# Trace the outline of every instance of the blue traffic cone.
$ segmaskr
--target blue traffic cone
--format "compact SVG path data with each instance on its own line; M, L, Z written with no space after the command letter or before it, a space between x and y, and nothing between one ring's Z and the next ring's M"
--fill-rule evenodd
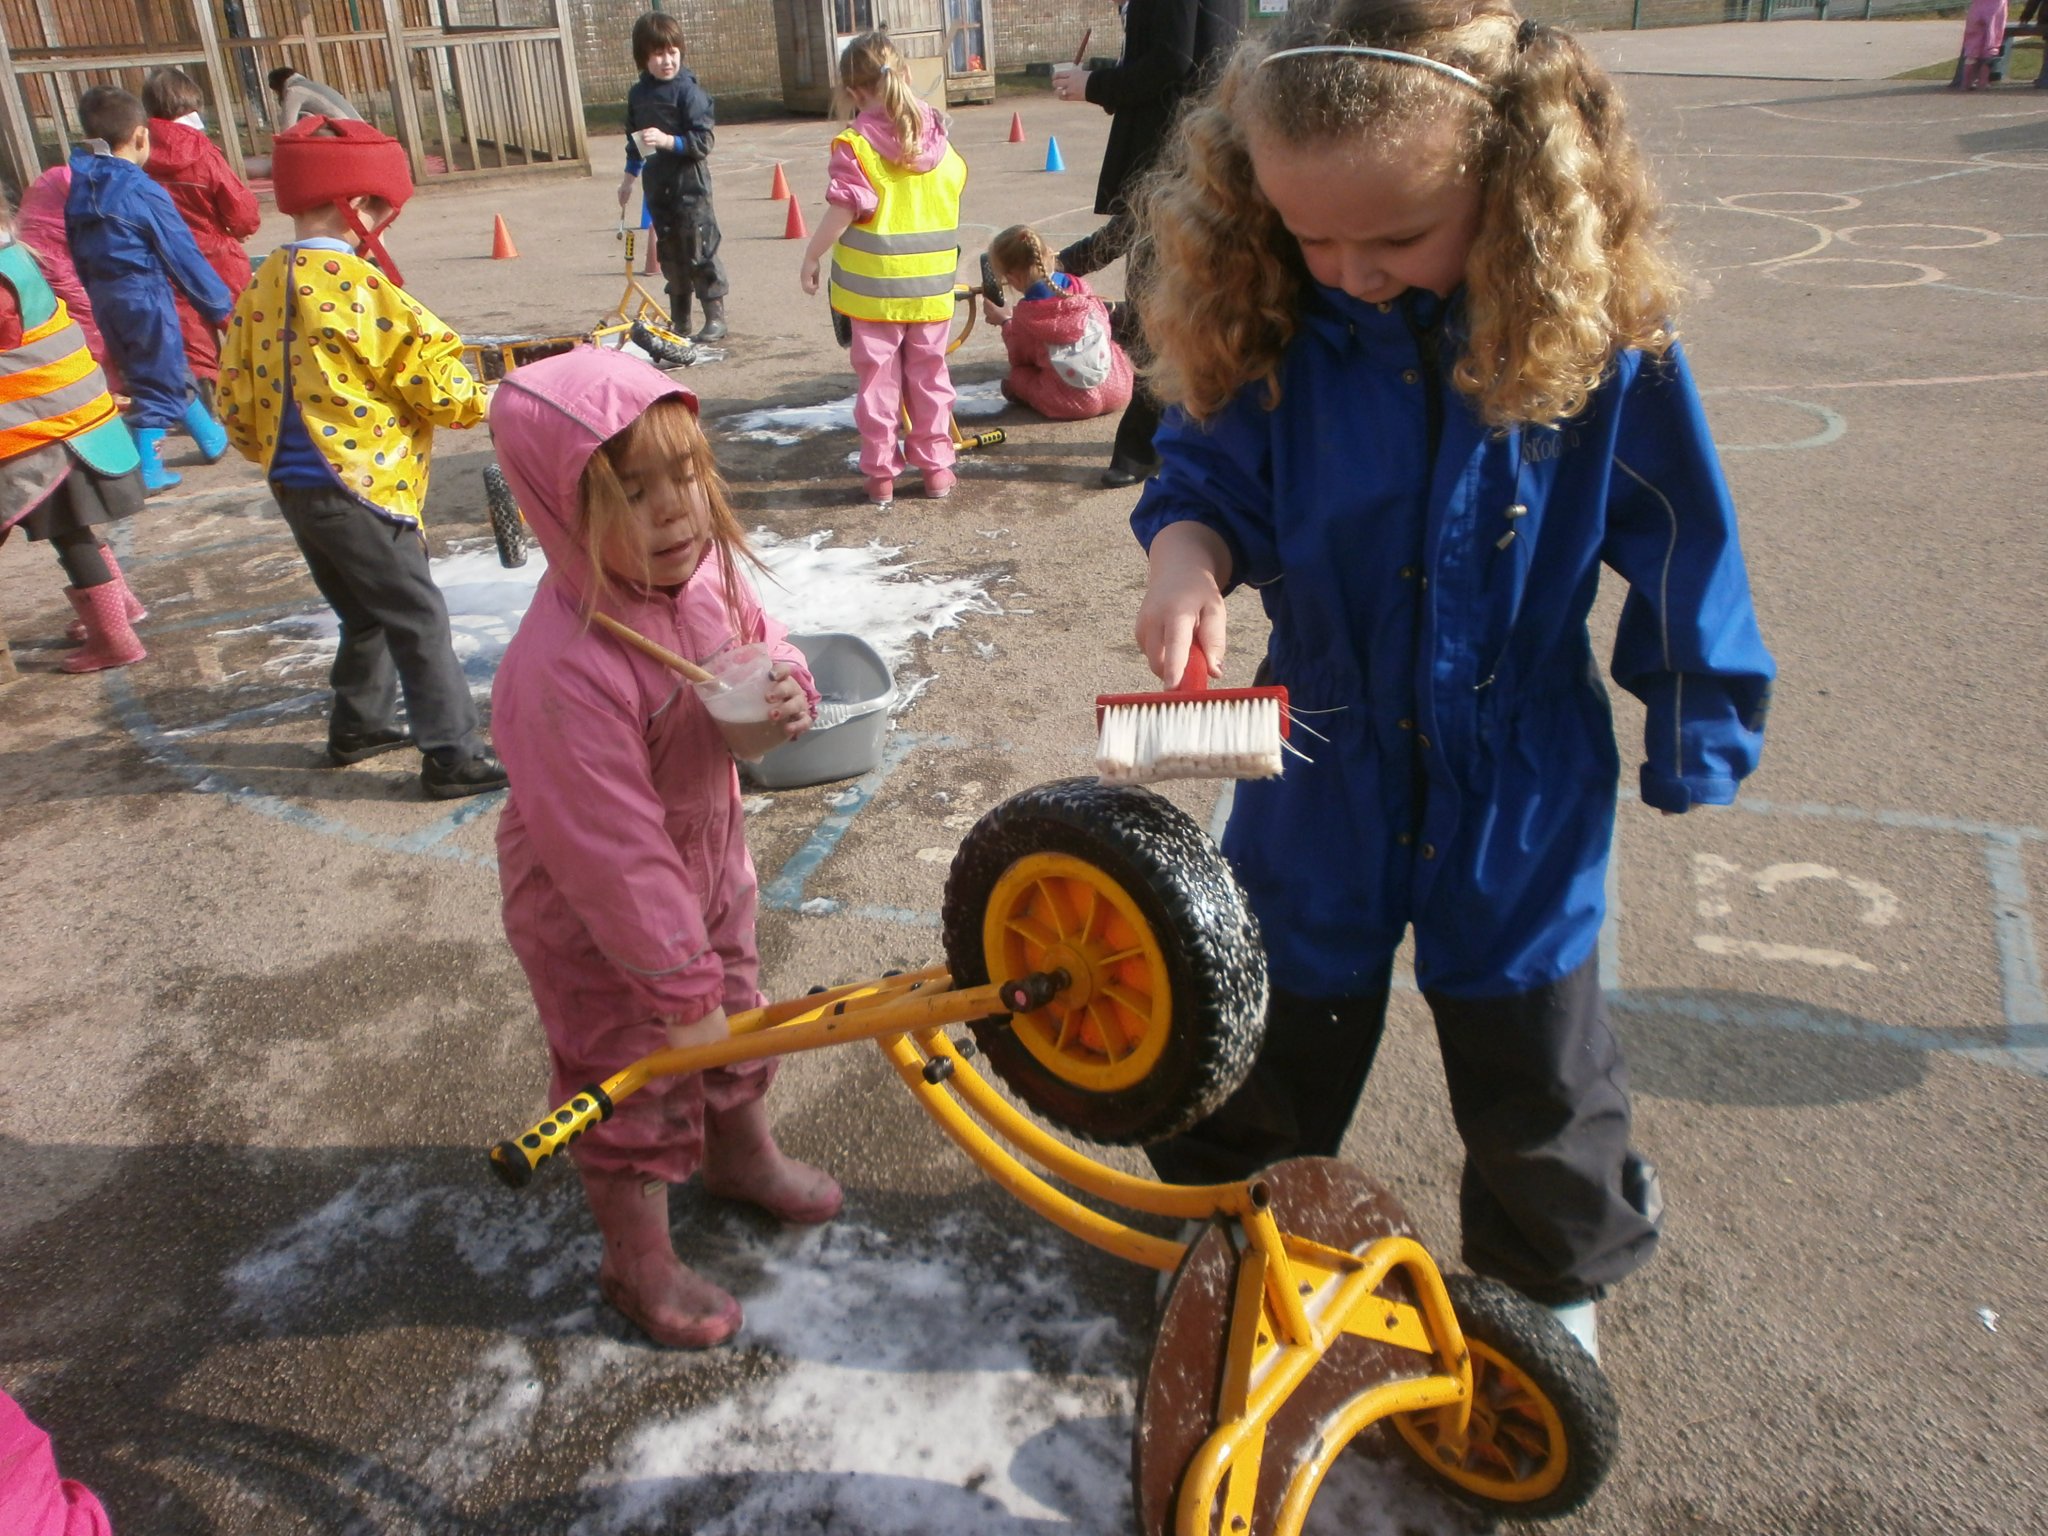
M1056 137L1049 137L1048 148L1044 170L1048 172L1062 172L1066 169Z

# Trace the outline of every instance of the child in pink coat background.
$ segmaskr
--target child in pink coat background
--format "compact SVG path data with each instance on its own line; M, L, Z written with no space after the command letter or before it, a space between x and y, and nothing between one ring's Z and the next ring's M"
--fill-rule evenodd
M1007 309L984 299L984 317L1002 330L1011 370L1001 385L1004 397L1053 420L1083 420L1123 410L1131 398L1134 372L1129 357L1113 339L1108 308L1081 277L1056 271L1054 253L1029 226L1017 225L1002 231L989 246L993 272L1019 300Z
M112 362L94 318L89 297L72 261L64 213L72 179L68 164L46 170L24 191L18 212L16 233L19 239L36 252L50 286L66 306L85 338L89 353L100 366L112 389L118 392L123 388L118 369Z
M766 644L776 659L769 701L778 740L807 730L818 698L801 653L763 610L741 567L751 559L697 419L697 397L648 364L615 353L584 347L508 374L492 403L491 428L500 463L550 566L496 674L492 734L511 778L498 836L504 929L528 976L553 1063L553 1103L657 1050L725 1039L728 1013L759 1006L755 871L748 853L736 764L716 724L687 682L591 622L600 611L686 658L708 659L733 642ZM786 1157L772 1139L763 1098L775 1065L767 1060L652 1081L571 1148L605 1245L598 1283L605 1299L662 1345L706 1348L740 1328L739 1303L680 1263L669 1232L667 1188L702 1168L707 1192L748 1202L790 1223L819 1223L837 1214L842 1192L827 1174Z

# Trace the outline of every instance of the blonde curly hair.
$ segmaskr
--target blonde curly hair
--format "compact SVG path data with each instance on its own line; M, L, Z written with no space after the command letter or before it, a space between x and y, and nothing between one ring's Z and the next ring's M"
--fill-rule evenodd
M1451 378L1485 422L1500 428L1562 421L1580 413L1622 350L1664 351L1672 344L1679 279L1663 248L1659 203L1609 80L1569 34L1522 19L1507 0L1322 0L1238 48L1212 89L1190 106L1171 145L1139 194L1142 249L1132 268L1153 360L1147 376L1156 395L1205 420L1254 380L1267 383L1269 408L1279 401L1278 369L1310 277L1297 244L1258 187L1249 150L1251 136L1285 147L1317 148L1336 140L1368 141L1383 156L1456 122L1454 172L1477 183L1481 216L1464 275L1466 341ZM1469 74L1477 85L1412 62L1332 52L1261 65L1281 49L1356 44L1423 56Z

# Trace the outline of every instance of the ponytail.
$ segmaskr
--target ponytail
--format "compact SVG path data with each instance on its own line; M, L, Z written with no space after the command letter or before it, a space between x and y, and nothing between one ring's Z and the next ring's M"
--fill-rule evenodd
M1028 225L1017 225L1004 229L990 242L990 260L1000 277L1025 274L1034 282L1049 282L1054 266L1053 255L1041 236Z
M926 108L910 86L908 67L886 32L872 31L856 37L844 48L839 63L841 87L863 91L879 98L882 109L897 134L900 147L900 164L908 165L915 159L922 144Z

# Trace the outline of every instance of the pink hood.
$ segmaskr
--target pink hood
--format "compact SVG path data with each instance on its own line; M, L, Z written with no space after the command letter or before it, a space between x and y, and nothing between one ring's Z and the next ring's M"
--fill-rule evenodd
M869 143L884 160L906 164L913 172L924 173L935 167L944 156L948 143L947 129L943 116L927 104L921 103L922 129L917 151L906 163L903 159L903 146L894 124L887 114L877 109L870 109L857 115L852 125Z
M488 419L496 455L525 517L548 560L550 578L566 582L579 604L586 593L590 568L576 530L580 515L579 482L588 461L604 441L620 433L659 399L678 397L696 414L700 408L697 396L645 361L622 354L582 345L567 353L530 363L508 375L497 389Z

